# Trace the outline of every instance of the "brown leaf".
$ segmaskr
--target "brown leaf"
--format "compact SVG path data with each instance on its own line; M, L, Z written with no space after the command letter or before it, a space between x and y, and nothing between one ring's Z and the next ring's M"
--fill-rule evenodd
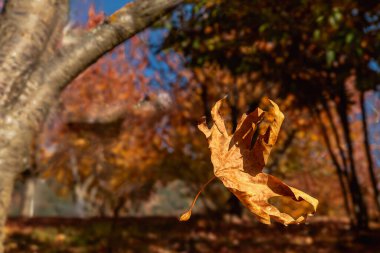
M262 172L263 169L266 164L272 148L276 141L284 116L277 105L272 101L268 99L263 100L260 106L267 111L258 108L250 114L245 114L241 117L234 135L229 135L223 117L220 115L219 110L224 100L224 98L216 103L211 112L214 123L211 129L208 128L205 120L199 124L199 128L207 137L211 151L211 158L214 168L214 173L232 193L236 195L239 199L262 223L270 224L272 219L285 224L299 223L305 220L308 215L312 215L316 210L319 201L305 193L287 185L275 177Z

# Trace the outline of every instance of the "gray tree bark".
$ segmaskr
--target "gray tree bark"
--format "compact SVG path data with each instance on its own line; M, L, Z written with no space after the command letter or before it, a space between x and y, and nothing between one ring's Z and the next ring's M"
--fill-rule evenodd
M2 244L4 237L4 226L15 178L27 165L33 138L63 89L79 74L104 54L151 24L177 6L183 0L137 0L126 5L109 17L101 24L90 31L80 36L75 42L65 46L59 43L63 35L62 31L67 21L69 0L41 0L37 1L23 0L7 0L0 16L0 158L0 253L4 251Z

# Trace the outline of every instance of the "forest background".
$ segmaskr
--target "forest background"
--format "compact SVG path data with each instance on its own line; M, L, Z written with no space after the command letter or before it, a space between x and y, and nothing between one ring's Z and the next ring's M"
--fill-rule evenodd
M274 252L299 252L313 246L316 252L354 252L361 251L375 252L380 206L379 180L380 152L379 33L380 5L373 1L364 4L357 1L297 1L278 4L267 1L212 1L187 1L167 17L104 56L72 82L61 94L57 108L53 109L34 141L32 161L19 178L14 191L10 212L10 239L6 244L10 252L17 252L29 247L37 252L55 245L64 252L87 246L93 237L102 239L97 247L111 248L115 251L129 247L141 250L142 238L152 236L147 252L160 252L163 248L171 252L205 252L250 250L259 245ZM310 224L295 228L261 227L232 194L216 181L208 186L194 209L196 217L193 223L179 225L172 219L187 209L195 194L211 176L213 171L207 141L197 128L197 122L204 114L209 120L212 105L227 94L225 112L230 132L235 131L240 115L257 107L262 97L266 96L277 102L286 116L281 132L265 171L308 193L320 201L316 216L309 219ZM71 22L66 27L62 43L72 43L76 36L104 21L105 17L124 5L125 1L77 1L71 3ZM258 231L286 232L279 244L269 245L268 241L257 239L249 244L243 233ZM72 226L95 218L100 220L91 225L98 229L94 236L82 236L88 232ZM161 241L156 229L166 227L165 222L173 234L181 230L182 239L175 237ZM38 233L27 230L39 223L46 224ZM149 227L149 233L135 225L138 219ZM225 237L220 237L217 225L231 232ZM202 231L201 235L186 234L186 226L194 231ZM116 238L130 238L114 248ZM218 222L206 223L211 217ZM352 231L367 231L359 235ZM67 230L60 227L67 223ZM97 224L109 220L109 224ZM40 217L55 217L46 220Z

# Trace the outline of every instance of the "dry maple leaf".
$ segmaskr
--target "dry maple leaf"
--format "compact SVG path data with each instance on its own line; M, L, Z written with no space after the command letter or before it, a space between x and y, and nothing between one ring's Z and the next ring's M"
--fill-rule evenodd
M219 111L224 99L218 101L212 109L213 125L210 130L207 126L205 119L198 125L199 129L203 132L208 140L211 151L211 160L214 167L214 173L222 182L262 223L270 224L271 220L275 220L286 225L303 222L307 216L312 215L316 210L318 204L318 200L301 191L287 185L277 178L268 174L262 172L263 169L267 162L271 150L276 141L284 116L277 105L272 101L266 98L264 98L260 105L265 111L259 108L248 114L244 114L241 118L233 135L228 134L224 120L220 114ZM213 178L204 185L194 200L189 210L180 217L181 221L189 220L195 202L203 188L215 178Z

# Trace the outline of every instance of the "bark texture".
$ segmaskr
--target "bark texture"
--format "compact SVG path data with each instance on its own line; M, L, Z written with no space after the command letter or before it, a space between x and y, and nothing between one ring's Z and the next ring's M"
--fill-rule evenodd
M15 174L13 173L5 172L1 172L0 181L0 217L5 217L0 220L0 227L1 225L0 234L0 238L2 243L5 237L4 224L5 226L5 220L6 214L7 216L7 210L10 200L15 178ZM2 244L1 242L0 246L0 252L4 252L3 243Z
M41 125L63 89L80 73L97 60L101 56L140 31L147 27L177 6L183 0L137 0L126 5L108 18L99 26L77 38L75 42L65 46L60 43L63 35L63 30L68 18L69 0L40 0L36 1L24 0L7 0L0 16L0 158L0 246L4 237L4 225L15 178L28 164L33 139L38 132ZM0 253L4 252L2 246L0 247Z

